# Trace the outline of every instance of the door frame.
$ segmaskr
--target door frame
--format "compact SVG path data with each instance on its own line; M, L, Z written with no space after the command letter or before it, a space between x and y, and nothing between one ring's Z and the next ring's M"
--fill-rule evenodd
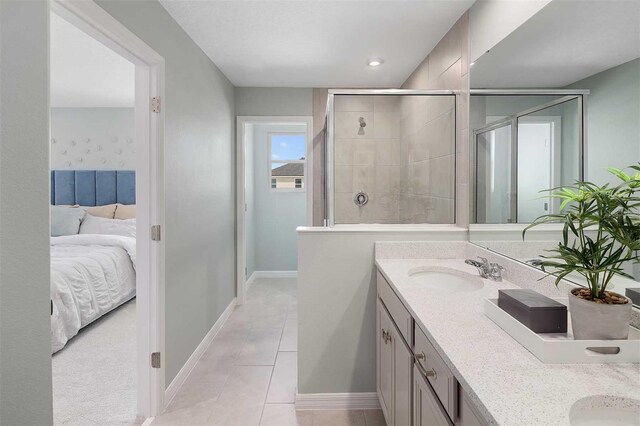
M245 285L248 278L245 273L246 267L246 252L245 195L245 176L246 148L245 144L246 136L246 126L259 124L266 125L270 124L277 125L306 125L306 157L305 178L306 200L306 226L313 226L313 116L236 116L236 123L236 216L237 223L236 232L236 256L237 260L236 281L236 292L238 305L245 303Z
M151 353L165 354L165 313L164 296L165 292L164 241L151 241L151 225L164 226L164 113L162 104L158 113L152 112L151 99L155 97L164 100L165 78L165 59L92 0L51 0L51 11L135 64L135 137L137 149L136 166L136 192L137 226L136 246L137 254L136 281L137 352L136 356L137 376L137 411L139 416L152 417L161 413L164 408L165 378L164 359L158 369L151 366Z

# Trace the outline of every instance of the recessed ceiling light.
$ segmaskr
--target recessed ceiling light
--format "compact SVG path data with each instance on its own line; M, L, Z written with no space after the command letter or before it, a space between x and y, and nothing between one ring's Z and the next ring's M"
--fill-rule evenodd
M376 58L374 59L370 59L368 62L368 66L372 67L376 67L382 65L384 61L383 60L383 59Z

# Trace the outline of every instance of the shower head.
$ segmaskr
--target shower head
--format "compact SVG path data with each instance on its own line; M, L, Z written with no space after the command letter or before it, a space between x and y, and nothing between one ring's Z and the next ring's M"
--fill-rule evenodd
M358 131L358 135L363 135L365 134L364 129L365 126L366 128L366 122L364 121L364 117L359 117L358 121L360 127Z

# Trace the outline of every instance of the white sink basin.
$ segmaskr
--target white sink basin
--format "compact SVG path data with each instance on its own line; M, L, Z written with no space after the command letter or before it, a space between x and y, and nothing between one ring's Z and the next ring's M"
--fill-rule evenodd
M466 292L478 290L483 287L483 283L480 278L469 274L465 272L449 268L430 266L423 266L410 269L408 273L411 283L423 288L449 292Z
M597 395L584 398L577 401L572 405L570 412L570 425L575 426L594 426L606 425L611 426L634 425L640 425L640 400L602 395Z

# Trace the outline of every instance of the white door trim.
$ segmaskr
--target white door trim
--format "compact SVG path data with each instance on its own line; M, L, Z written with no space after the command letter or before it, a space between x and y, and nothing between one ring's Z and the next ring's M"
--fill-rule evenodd
M246 137L245 130L247 125L256 124L297 125L303 124L307 126L306 137L306 161L305 174L306 196L307 201L306 206L307 226L312 226L313 210L312 206L313 198L313 117L309 116L237 116L237 124L236 135L237 139L236 172L236 211L237 221L236 236L237 258L237 275L236 292L238 305L243 305L245 298L245 283L248 277L245 276L246 260L245 221L245 143Z
M151 352L159 352L164 356L164 242L151 241L151 225L164 225L164 184L163 175L164 113L151 113L151 97L164 98L164 59L132 32L93 1L89 0L53 0L51 4L52 11L123 56L135 64L135 135L137 147L136 170L137 234L137 274L136 278L137 292L137 354L138 414L147 417L155 416L163 412L165 387L164 358L160 368L151 368Z

